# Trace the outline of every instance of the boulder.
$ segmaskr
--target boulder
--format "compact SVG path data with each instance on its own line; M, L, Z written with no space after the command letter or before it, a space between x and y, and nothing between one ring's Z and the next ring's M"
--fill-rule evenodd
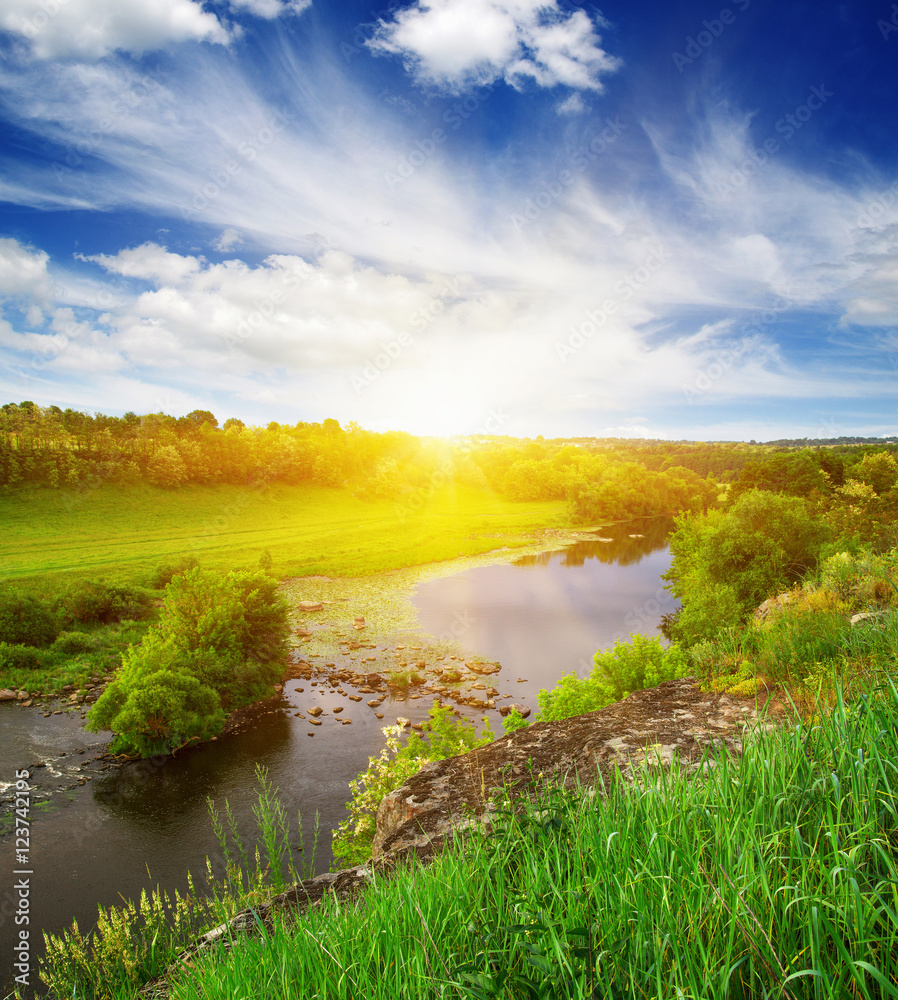
M653 689L636 692L625 700L598 711L555 722L536 723L469 753L429 764L382 800L377 812L373 854L375 859L412 853L425 857L432 855L452 833L485 818L492 806L492 800L497 794L527 795L534 777L569 787L590 788L610 781L616 771L631 777L635 765L649 761L668 766L674 757L691 769L699 769L702 757L714 743L739 753L743 727L758 718L753 701L718 692L702 693L692 679L669 681Z
M792 592L784 592L761 603L753 613L752 618L758 621L764 621L772 612L783 610L797 595Z
M472 661L466 661L465 666L471 671L479 675L488 675L498 673L501 669L500 663L492 663Z
M17 696L16 692L12 690L8 689L0 689L0 702L5 701L9 701L16 700Z

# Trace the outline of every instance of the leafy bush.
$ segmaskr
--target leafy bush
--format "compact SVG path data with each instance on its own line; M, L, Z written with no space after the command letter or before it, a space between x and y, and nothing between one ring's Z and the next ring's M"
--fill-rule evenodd
M96 643L93 637L86 633L78 631L62 632L54 642L52 648L53 652L69 656L91 652L96 649Z
M333 832L333 852L337 864L348 866L359 864L370 858L375 830L375 815L382 799L397 788L429 762L447 759L492 742L494 735L486 718L482 735L478 736L474 723L467 720L453 721L450 707L434 704L429 713L431 722L422 723L426 737L412 731L403 746L399 741L403 731L399 726L385 727L383 731L387 737L387 745L378 757L370 757L368 767L351 786L353 795L346 807L351 815Z
M278 594L278 582L260 571L233 571L226 576L194 568L174 578L166 589L165 610L160 626L164 634L179 646L191 649L208 648L223 654L231 654L263 664L282 660L288 650L289 628L287 621L288 606L283 596Z
M85 624L96 623L106 624L119 621L126 618L140 619L146 616L153 604L153 595L143 588L135 586L110 584L103 580L85 580L72 585L62 598L62 605L68 618Z
M524 728L527 728L529 724L525 718L514 708L503 720L503 729L506 735L510 734Z
M0 592L0 642L16 645L22 644L40 647L51 643L60 630L57 619L46 604L34 596L14 588L7 588Z
M42 663L43 651L32 646L21 644L11 644L4 642L0 642L0 670L37 669L41 667Z
M97 713L98 728L109 728L118 734L113 742L113 749L117 752L146 757L162 753L169 753L189 743L202 741L221 732L226 719L216 692L188 673L163 669L136 677L131 685L121 692L124 696L107 727L98 724L102 713Z
M110 729L119 734L115 747L121 751L143 755L173 751L188 742L206 739L222 730L226 712L264 696L278 676L289 633L286 602L276 592L277 583L263 573L235 572L225 576L196 568L176 577L167 588L163 616L138 646L130 646L122 659L122 672L97 701L87 718L90 730Z
M632 634L629 641L617 640L611 650L597 652L594 657L595 666L587 677L582 679L575 674L564 674L551 691L540 690L537 696L540 712L538 717L540 721L554 721L596 710L623 699L635 691L653 687L665 681L688 676L692 671L692 664L687 654L676 643L665 650L659 638Z
M149 577L148 584L152 589L161 589L167 586L175 577L199 566L199 562L195 556L187 556L174 563L160 563Z

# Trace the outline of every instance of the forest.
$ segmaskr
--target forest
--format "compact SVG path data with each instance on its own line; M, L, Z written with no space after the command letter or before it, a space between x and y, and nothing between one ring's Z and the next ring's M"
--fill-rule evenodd
M200 409L178 418L161 413L110 416L24 402L0 405L0 489L7 491L33 487L60 489L105 483L125 485L142 483L170 490L187 485L305 483L346 489L360 499L391 498L407 505L446 480L485 489L511 501L565 500L574 523L707 510L716 503L720 484L731 484L735 495L754 486L795 495L836 497L847 477L864 483L876 474L860 464L873 452L894 453L898 445L848 444L799 448L732 442L644 441L618 438L528 439L483 435L449 439L421 439L404 432L371 432L351 422L344 428L332 417L317 423L247 425L232 417L220 424L213 413Z

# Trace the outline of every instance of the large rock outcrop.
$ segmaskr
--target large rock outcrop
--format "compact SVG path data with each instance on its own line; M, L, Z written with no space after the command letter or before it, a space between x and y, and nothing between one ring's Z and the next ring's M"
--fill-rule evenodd
M451 833L483 818L495 793L504 788L513 796L527 794L534 778L571 787L578 783L585 789L610 780L616 769L628 776L634 763L648 761L668 765L675 755L681 763L697 769L712 744L725 744L732 752L739 752L744 727L758 720L754 701L720 693L702 693L692 678L667 682L655 688L636 692L623 701L594 712L555 722L534 724L466 754L430 764L384 798L378 810L373 858L377 859L413 853L423 857L433 854Z

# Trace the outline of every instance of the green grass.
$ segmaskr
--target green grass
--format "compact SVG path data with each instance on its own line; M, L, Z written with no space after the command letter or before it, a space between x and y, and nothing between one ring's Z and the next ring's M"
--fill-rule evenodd
M343 490L309 486L274 485L264 489L237 486L191 487L169 490L145 486L119 487L107 484L85 491L28 490L0 494L0 580L20 583L37 592L50 594L71 577L111 575L124 582L144 582L158 564L194 554L205 567L225 570L240 566L257 566L264 549L273 556L272 572L280 577L315 575L360 576L523 544L534 530L568 524L563 501L520 503L506 501L489 492L451 484L436 491L416 509L406 499L362 501Z
M376 880L360 903L329 902L295 922L285 914L272 926L194 959L191 967L168 974L172 1000L228 1000L239 997L393 1000L397 997L434 998L722 998L898 998L898 690L887 680L876 695L847 705L840 700L819 724L755 733L739 760L717 751L702 777L636 764L632 784L620 780L605 798L545 788L523 811L500 806L492 830L457 843L428 868L413 867L390 881Z

